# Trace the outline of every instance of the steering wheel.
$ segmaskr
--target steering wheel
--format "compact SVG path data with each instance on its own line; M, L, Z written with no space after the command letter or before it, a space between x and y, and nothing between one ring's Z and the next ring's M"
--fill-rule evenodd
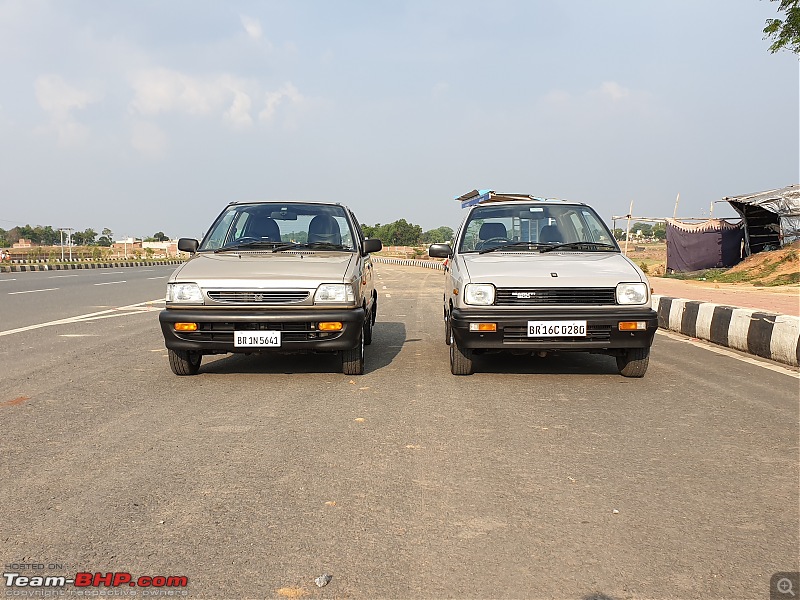
M483 248L490 246L498 246L506 243L510 243L510 240L507 238L497 236L499 237L493 237L482 241L479 245Z

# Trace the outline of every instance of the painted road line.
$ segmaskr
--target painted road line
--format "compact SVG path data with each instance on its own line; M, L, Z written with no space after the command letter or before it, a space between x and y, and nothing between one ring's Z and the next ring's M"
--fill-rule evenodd
M733 358L740 361L800 379L800 372L794 370L790 367L785 367L779 363L770 361L767 359L757 359L750 355L746 355L723 347L715 345L711 342L694 338L690 338L682 334L675 332L662 329L658 329L656 333L677 341L689 343L693 345L727 357Z
M48 278L60 278L75 277L79 277L79 275L75 274L71 275L61 275L51 276Z
M108 282L98 283L92 284L96 286L106 285L110 285L122 283L126 283L125 279L121 281Z
M168 274L167 276L163 276L151 277L145 278L148 280L152 280L168 278L169 276Z
M36 324L0 332L0 337L33 330L51 326L74 323L88 320L112 313L118 313L114 316L126 316L132 314L142 314L140 307L147 305L152 305L163 306L164 299L159 298L129 305L97 312L93 313L89 313L52 321ZM137 311L123 313L117 311Z
M122 271L118 271L114 272L105 272L97 273L103 275L117 274L121 274L124 272Z
M14 281L17 279L15 278L11 278L7 279L0 279L0 281Z
M58 290L60 288L45 288L47 289L30 290L24 291L10 292L7 294L11 295L20 294L32 293L50 291Z

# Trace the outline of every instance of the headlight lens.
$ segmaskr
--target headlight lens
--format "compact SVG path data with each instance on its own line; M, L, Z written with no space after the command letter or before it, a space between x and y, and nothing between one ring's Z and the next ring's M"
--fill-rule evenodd
M314 304L325 303L354 303L354 293L351 285L343 284L322 284L317 289L314 296Z
M647 301L647 285L643 283L619 283L616 288L616 299L618 304L625 305L636 305L645 304Z
M203 297L200 287L195 283L171 283L167 285L166 301L174 303L199 304L203 304Z
M464 289L464 303L471 305L480 305L484 306L493 304L495 297L495 287L491 284L467 284Z

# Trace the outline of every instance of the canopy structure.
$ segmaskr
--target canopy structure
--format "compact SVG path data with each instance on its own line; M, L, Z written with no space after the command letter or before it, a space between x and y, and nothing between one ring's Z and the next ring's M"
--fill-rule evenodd
M667 272L691 272L711 268L722 268L734 266L742 260L742 248L743 230L740 223L733 224L723 219L711 219L701 223L689 224L673 219L666 219L667 266Z
M747 255L777 248L800 239L800 184L794 184L784 188L751 194L724 198L743 218L745 253Z
M489 202L516 201L524 201L531 200L547 202L561 202L561 200L549 198L538 197L533 195L525 194L499 193L488 189L473 190L455 198L455 199L461 203L461 207L464 208L477 204Z

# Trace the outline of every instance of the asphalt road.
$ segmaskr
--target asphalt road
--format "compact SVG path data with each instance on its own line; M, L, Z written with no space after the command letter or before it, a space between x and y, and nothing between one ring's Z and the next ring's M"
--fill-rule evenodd
M799 570L798 448L800 389L797 376L673 337L657 336L647 377L638 381L619 377L612 358L578 354L541 359L501 356L485 357L472 377L451 377L439 310L441 272L377 264L380 309L363 377L342 376L336 358L320 355L259 357L229 356L206 359L198 376L178 378L170 372L157 321L158 303L138 304L163 296L164 279L100 286L100 273L70 288L9 296L13 286L56 287L36 274L11 274L18 282L0 282L0 424L0 498L5 514L0 523L0 561L28 575L128 572L134 576L185 575L191 598L411 598L584 598L597 593L612 598L768 598L772 573ZM102 314L32 329L38 323L97 312ZM133 268L105 278L132 281ZM120 595L148 590L124 586L110 591ZM326 572L333 578L320 589L313 580ZM19 570L19 564L45 564L44 569Z

